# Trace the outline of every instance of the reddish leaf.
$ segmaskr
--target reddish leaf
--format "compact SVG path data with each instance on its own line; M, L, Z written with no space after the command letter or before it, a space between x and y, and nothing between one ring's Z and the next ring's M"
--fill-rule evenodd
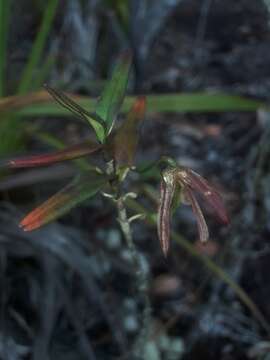
M138 127L139 123L143 120L145 112L146 106L146 101L145 97L139 97L134 104L128 114L127 118L119 128L116 132L112 139L112 152L115 159L118 165L122 165L133 166L134 158L138 142Z
M30 213L21 221L20 225L24 231L31 231L40 227L58 218L83 201L95 195L103 186L107 180L100 176L97 176L93 179L77 180L68 185Z
M21 157L16 159L8 160L5 165L14 168L23 168L49 165L58 162L66 161L67 160L72 160L93 153L97 151L101 148L101 145L89 142L82 143L78 144L68 147L65 149L45 154L41 155L34 155L25 157Z

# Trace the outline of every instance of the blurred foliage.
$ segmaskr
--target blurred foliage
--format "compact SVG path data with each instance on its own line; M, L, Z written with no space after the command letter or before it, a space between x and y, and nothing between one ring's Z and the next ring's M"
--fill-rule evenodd
M261 100L257 100L236 95L231 95L219 93L195 93L191 94L175 94L153 95L146 95L148 112L161 112L168 113L172 112L187 113L235 112L241 111L253 112L262 108L268 108L267 103ZM0 99L0 112L14 111L20 115L29 116L72 116L69 111L52 102L49 95L45 92L41 91L22 96L13 96ZM84 107L87 111L92 112L95 106L95 99L79 96L72 96L71 98L77 101L80 106ZM127 96L124 101L122 111L127 112L134 100L134 96Z
M44 51L49 33L51 29L53 20L56 14L58 0L50 0L46 3L41 21L40 27L37 34L27 61L18 80L18 87L15 93L21 95L38 88L41 86L47 76L53 62L53 58L49 56L43 62ZM0 143L0 154L7 154L23 146L24 144L24 130L25 126L22 122L18 114L13 114L6 111L1 118L0 127L0 133L5 134ZM12 4L10 0L4 0L0 2L0 77L0 98L6 93L6 81L8 81L5 76L8 64L8 53L7 49L8 45L9 30L11 23L10 8Z
M117 16L118 20L125 32L129 31L128 30L129 18L130 15L129 10L129 1L127 0L104 0L104 2L108 8L112 9L112 11L114 11Z

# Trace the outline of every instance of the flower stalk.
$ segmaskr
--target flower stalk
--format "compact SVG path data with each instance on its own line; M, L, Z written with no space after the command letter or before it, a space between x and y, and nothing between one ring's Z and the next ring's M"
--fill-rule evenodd
M142 299L144 308L142 314L142 321L139 333L133 347L133 352L134 359L142 359L147 341L148 341L151 309L149 296L148 293L149 284L148 278L148 274L147 270L144 265L142 260L142 256L135 246L132 235L132 232L129 219L128 219L126 207L124 201L123 196L121 196L116 200L116 204L118 215L118 220L124 237L131 255L133 265L135 269L136 281L138 292Z

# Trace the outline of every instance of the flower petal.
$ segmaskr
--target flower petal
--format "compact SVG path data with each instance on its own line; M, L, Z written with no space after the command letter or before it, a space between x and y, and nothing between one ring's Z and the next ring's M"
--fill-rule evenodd
M214 213L222 223L227 224L229 223L228 215L221 196L217 190L205 179L194 171L190 169L186 168L182 168L177 174L179 180L182 184L186 185L197 192L197 193L201 195L206 202L214 211Z
M208 240L209 236L208 226L207 225L203 214L195 196L194 195L191 189L187 187L185 190L185 194L186 198L190 203L192 207L193 212L196 218L197 222L198 229L200 241L204 243Z
M171 174L171 176L162 179L160 189L160 202L158 212L158 234L162 250L165 256L167 256L169 250L170 242L170 229L171 207L174 195L175 187L175 182Z

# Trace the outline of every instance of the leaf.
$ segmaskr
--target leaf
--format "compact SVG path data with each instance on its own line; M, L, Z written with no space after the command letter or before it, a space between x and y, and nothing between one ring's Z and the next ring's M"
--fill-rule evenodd
M66 146L64 142L58 138L51 134L46 132L40 132L34 136L41 141L47 145L48 145L56 150L61 150L65 148ZM78 159L74 159L73 161L82 172L91 170L96 171L97 167L93 165L91 165L87 159L80 158Z
M155 95L147 95L147 109L148 113L159 112L196 113L201 112L211 113L209 112L234 112L243 111L252 112L262 108L267 109L267 104L263 101L236 95L229 95L225 93L211 93L204 92L200 93L186 93ZM28 116L53 116L70 115L67 111L58 107L52 103L43 103L48 100L42 91L24 96L11 96L6 98L0 99L0 111L17 110L21 115ZM79 104L89 111L94 111L95 105L94 99L89 97L75 96ZM124 112L128 112L135 99L133 96L126 96L121 109ZM166 121L171 121L168 116Z
M208 227L205 220L204 216L198 203L196 198L191 190L187 187L185 190L185 194L186 198L190 202L192 209L197 221L199 236L200 241L204 243L208 241L209 235Z
M96 107L96 114L105 122L106 126L106 136L110 133L113 127L115 119L119 112L121 108L124 99L128 81L128 77L130 69L132 58L131 53L128 51L120 57L120 58L114 69L112 76L105 87Z
M88 112L69 97L60 91L52 88L46 84L44 87L57 102L63 107L68 110L74 115L85 121L92 126L94 130L99 141L103 143L105 139L105 125L103 120L97 114Z
M145 113L146 105L146 101L145 97L139 97L135 102L132 107L127 116L127 118L119 128L113 136L112 141L112 150L113 156L117 163L117 164L121 166L126 165L130 168L133 164L134 158L138 142L138 125L143 119Z
M101 145L97 144L96 144L89 141L71 146L70 146L62 150L56 151L50 153L39 155L35 155L17 158L9 160L4 162L4 166L7 166L11 168L24 168L42 166L46 166L54 163L68 160L72 160L95 152L101 149Z
M106 182L106 178L100 176L96 176L93 178L77 179L68 185L31 212L21 221L20 225L24 231L31 231L40 227L58 218L80 203L93 196L104 186Z
M173 173L166 172L163 177L161 181L160 192L160 200L158 212L158 221L157 219L158 234L162 250L166 258L168 253L170 244L170 229L171 207L174 195L175 187L175 182Z
M63 165L57 166L55 165L50 167L44 167L34 168L30 170L6 176L0 180L0 191L5 191L20 187L30 186L39 183L46 183L47 186L49 182L54 182L60 179L63 180L67 178L70 180L77 174L75 169Z

